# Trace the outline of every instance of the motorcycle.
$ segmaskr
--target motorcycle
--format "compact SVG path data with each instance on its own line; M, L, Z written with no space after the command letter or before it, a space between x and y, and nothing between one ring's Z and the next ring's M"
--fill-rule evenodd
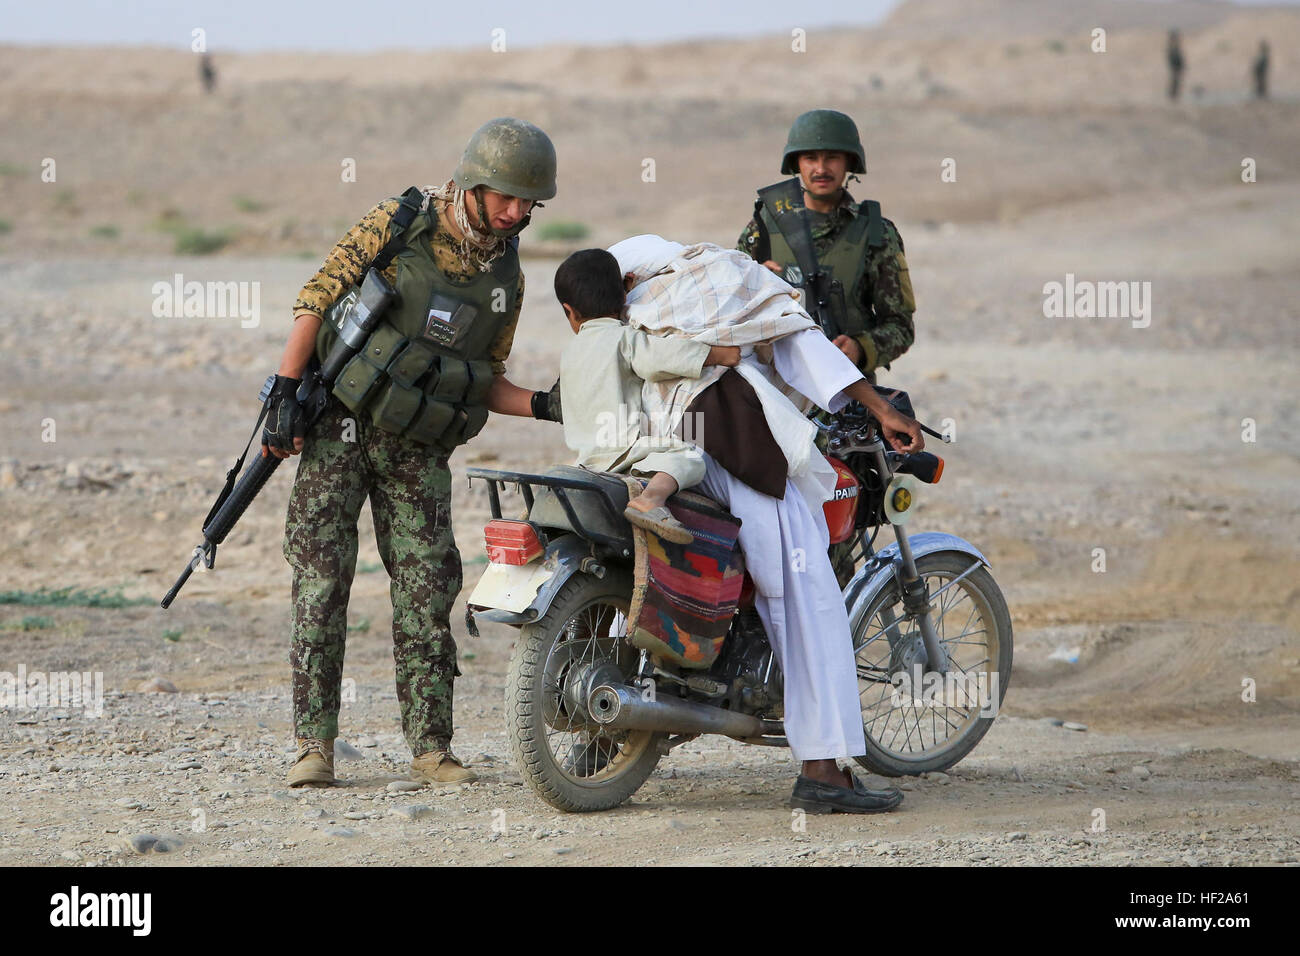
M558 465L541 475L470 467L468 478L486 480L492 519L484 526L489 565L467 603L476 620L504 623L520 629L507 677L506 714L516 765L537 795L559 810L581 812L614 808L632 795L673 748L710 732L760 746L789 746L783 734L782 673L753 603L753 586L747 575L722 646L706 670L684 667L631 642L628 615L633 588L634 544L631 526L622 515L630 494L623 476ZM948 769L969 754L991 726L1010 682L1013 631L1007 606L984 555L966 540L941 532L907 533L920 485L939 481L944 461L929 452L898 453L883 442L878 423L856 401L821 423L826 456L838 475L836 495L823 506L832 545L855 550L857 569L843 591L855 656L867 750L856 762L868 771L891 777ZM502 518L501 492L516 485L527 511L520 519ZM895 542L875 551L875 536L885 524L893 528ZM906 393L895 393L911 415Z

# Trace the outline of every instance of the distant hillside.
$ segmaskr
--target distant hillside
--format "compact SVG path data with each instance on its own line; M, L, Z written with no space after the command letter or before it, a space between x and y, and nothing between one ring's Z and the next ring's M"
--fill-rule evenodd
M1015 217L1027 210L1150 189L1192 190L1233 181L1243 157L1256 158L1263 177L1294 177L1300 148L1300 11L1209 3L1045 3L1028 0L911 0L877 29L812 32L798 53L787 36L642 47L551 47L521 52L217 55L218 89L211 97L200 92L193 53L158 49L0 48L0 253L72 248L92 254L163 253L179 248L317 255L371 204L405 187L448 177L468 134L487 117L513 113L550 131L560 155L560 194L535 220L581 221L598 243L643 230L732 243L749 215L754 188L776 179L786 126L802 109L829 105L855 115L867 146L869 175L853 192L883 200L887 215L907 225ZM1164 30L1172 23L1184 29L1188 65L1186 101L1173 107L1164 101ZM1263 35L1273 43L1273 103L1247 101L1249 60ZM1106 53L1089 49L1094 24L1107 29ZM957 160L957 183L940 183L940 163ZM39 181L45 158L56 160L57 182ZM344 161L355 160L356 183L341 182Z

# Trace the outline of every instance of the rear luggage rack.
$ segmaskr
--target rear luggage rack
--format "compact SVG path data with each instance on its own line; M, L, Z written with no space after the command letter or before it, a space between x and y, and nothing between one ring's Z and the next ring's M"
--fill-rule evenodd
M627 540L593 530L583 524L567 493L576 490L598 493L601 504L615 526L627 520L609 497L609 490L598 478L586 479L469 467L466 472L468 479L481 478L487 482L492 518L502 518L499 492L499 488L509 484L516 484L531 514L534 502L532 485L540 485L553 490L573 530L582 537L610 547L622 552L628 547Z
M606 477L595 477L606 473L594 473L592 478L545 475L471 467L466 470L468 480L479 478L487 481L491 513L494 519L502 519L499 490L510 483L516 485L531 515L534 503L533 485L543 486L552 490L574 532L584 538L610 547L625 554L630 544L631 525L610 496L609 481L622 480L622 476L610 474ZM629 534L621 538L592 529L583 524L568 496L571 491L597 492L604 512L611 520L611 527L627 525ZM740 523L739 519L715 506L706 505L682 495L671 497L673 505L713 517Z

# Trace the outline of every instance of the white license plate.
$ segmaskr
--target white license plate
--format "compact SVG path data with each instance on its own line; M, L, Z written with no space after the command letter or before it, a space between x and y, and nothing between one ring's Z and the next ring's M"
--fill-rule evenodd
M489 563L467 602L475 606L499 609L518 613L526 609L533 601L541 587L551 576L553 569L548 569L542 560L534 560L524 565L516 565Z

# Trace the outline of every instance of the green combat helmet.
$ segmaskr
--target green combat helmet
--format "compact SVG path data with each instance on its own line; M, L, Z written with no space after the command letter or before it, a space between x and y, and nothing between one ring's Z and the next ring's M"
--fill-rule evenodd
M840 112L827 109L818 109L803 113L796 118L790 129L782 160L781 173L789 175L798 173L797 154L808 151L842 151L850 156L848 172L853 173L865 173L865 156L856 125L850 117Z
M468 192L484 186L507 195L536 202L556 196L556 156L554 147L548 136L536 125L514 118L504 117L491 120L476 130L467 144L453 177L459 187ZM516 235L529 223L531 212L509 231L492 227L488 221L481 194L475 192L480 219L493 235L504 237Z

